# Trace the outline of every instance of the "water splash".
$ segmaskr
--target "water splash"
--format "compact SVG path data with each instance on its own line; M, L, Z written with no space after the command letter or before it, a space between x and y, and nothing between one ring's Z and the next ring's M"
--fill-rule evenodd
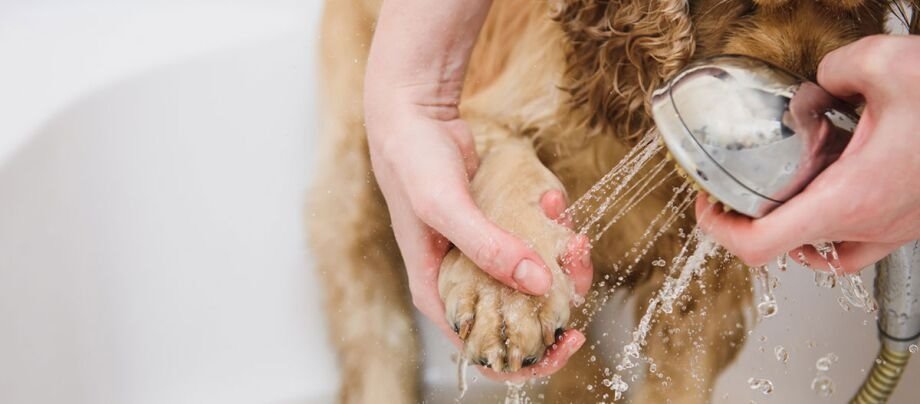
M611 379L607 379L602 382L602 384L609 388L614 394L614 401L617 401L623 398L626 391L628 390L629 386L626 382L622 380L621 376L617 374L612 377Z
M785 252L783 254L777 257L777 269L782 272L786 272L788 268L788 256Z
M584 332L591 321L635 268L642 260L657 240L666 233L681 216L692 204L696 194L691 189L688 181L673 189L674 194L666 204L664 209L656 215L644 231L640 238L634 242L627 255L612 266L620 276L611 283L608 288L595 295L591 296L582 309L585 320L581 322L573 322L573 328L577 328ZM610 279L606 279L601 282L605 284ZM678 229L681 233L683 229Z
M830 353L825 356L818 359L815 365L816 369L820 372L825 372L829 371L832 364L836 362L839 358L833 353Z
M524 389L525 385L525 382L516 383L508 381L505 383L507 387L506 396L503 404L531 404L532 400L528 397Z
M767 266L762 266L753 269L756 277L760 282L762 294L761 301L757 306L757 310L760 317L762 319L773 317L778 312L778 306L773 291L774 282L771 279Z
M705 268L706 261L718 251L718 246L698 228L694 228L678 255L674 260L671 269L672 274L676 273L676 276L669 276L664 282L658 294L649 301L646 311L633 333L631 342L624 346L622 358L620 364L615 367L619 373L636 367L641 357L640 347L644 345L651 328L654 316L659 308L665 313L671 313L673 309L673 304L683 293L689 285L692 278L701 275ZM619 374L615 374L612 378L605 380L611 384L615 384L622 387L624 391L629 387Z
M774 388L773 382L768 379L750 377L748 380L748 384L751 390L759 391L761 393L765 395L769 395L773 392Z
M836 276L832 273L820 271L816 271L814 275L815 284L819 287L824 288L830 289L836 287Z
M458 402L463 399L468 390L467 375L467 369L469 365L469 359L464 355L461 352L457 361L458 365L457 372L458 385L459 395L456 400Z
M829 397L833 394L835 386L833 380L826 374L830 369L833 363L837 362L839 359L837 355L833 353L828 353L828 354L816 360L815 366L817 373L811 384L811 388L818 396L825 398Z
M857 274L841 275L844 273L837 250L832 242L814 244L813 246L819 254L827 263L830 273L820 272L816 272L815 277L816 283L820 286L833 288L835 284L841 283L841 292L847 303L850 306L863 309L868 313L872 313L878 311L878 303L865 287L861 277ZM846 309L848 308L842 305Z
M774 355L778 362L787 363L789 358L789 356L788 352L783 346L779 345L774 348Z
M633 180L646 164L660 151L662 146L655 140L658 136L656 131L649 131L618 163L581 197L570 206L563 215L576 219L578 212L587 213L590 206L599 203L582 222L578 223L576 229L579 234L589 235L593 243L624 214L668 177L657 182L653 180L663 169L666 161L661 161L647 174L635 181ZM627 204L618 211L614 212L613 219L603 221L615 206L628 197Z
M823 398L827 398L833 395L835 387L833 380L829 377L825 375L817 375L812 381L811 385L811 389L819 396Z

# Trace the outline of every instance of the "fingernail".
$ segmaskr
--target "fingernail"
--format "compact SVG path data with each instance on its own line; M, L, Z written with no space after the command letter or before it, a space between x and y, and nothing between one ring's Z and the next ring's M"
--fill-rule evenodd
M534 294L544 294L549 287L546 270L541 267L531 260L525 259L518 264L513 273L513 278L518 285L527 292Z

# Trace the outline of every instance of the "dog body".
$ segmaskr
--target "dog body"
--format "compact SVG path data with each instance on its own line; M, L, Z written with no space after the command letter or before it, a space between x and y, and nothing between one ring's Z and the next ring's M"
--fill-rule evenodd
M763 59L813 79L824 54L861 37L882 32L888 2L865 0L553 0L496 0L480 35L467 74L460 112L474 133L482 163L471 185L476 203L493 221L532 244L555 274L553 292L536 298L516 293L494 281L455 249L445 258L438 283L449 321L464 338L466 357L499 370L515 370L541 357L556 329L587 321L579 310L569 312L570 282L555 262L569 233L543 215L538 200L543 191L562 188L574 199L583 194L630 151L638 137L652 128L646 104L648 93L693 59L718 54L743 54ZM383 200L371 172L363 124L362 87L364 68L378 6L378 0L329 0L322 29L323 109L319 172L308 213L313 249L325 288L332 338L340 354L343 376L342 403L418 403L418 344L405 275ZM689 288L673 313L657 315L643 351L656 366L641 385L630 389L632 401L647 403L707 403L718 373L730 363L743 344L752 291L747 272L736 265L712 266ZM591 253L597 279L620 279L637 297L639 314L667 274L645 262L628 272L619 263L671 197L674 183L657 188L596 243ZM601 380L608 379L615 364L589 360L589 349L582 349L549 383L546 402L603 402ZM691 229L692 217L680 218L653 246L646 259L675 257L683 242L676 229Z

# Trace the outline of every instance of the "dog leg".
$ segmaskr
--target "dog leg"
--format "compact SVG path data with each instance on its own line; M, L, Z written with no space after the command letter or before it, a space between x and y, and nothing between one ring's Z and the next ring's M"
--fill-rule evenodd
M340 393L340 403L367 403L380 402L409 404L418 402L417 351L419 347L416 335L403 271L382 202L361 206L354 206L355 200L348 198L351 202L337 199L338 193L334 191L322 205L323 209L314 209L312 213L324 216L322 230L317 229L313 234L316 269L322 281L325 297L325 306L330 327L330 339L335 345L340 361L342 383ZM368 184L359 192L370 198L372 190ZM362 176L360 183L366 184Z
M477 141L489 143L482 155L482 162L470 187L478 207L498 225L529 243L553 272L553 287L545 296L530 296L513 290L497 282L456 249L450 251L442 264L439 280L440 294L445 303L447 320L464 340L464 354L470 360L498 371L514 371L539 361L547 348L554 343L557 333L567 325L569 317L569 307L574 291L573 284L557 263L557 259L571 236L570 230L546 217L540 206L540 199L543 193L552 189L563 190L562 185L538 159L529 140L498 135L503 130L492 128L489 133L477 133Z
M418 344L404 271L383 199L373 180L363 125L362 90L366 56L371 39L375 10L374 1L345 1L331 0L326 3L321 37L322 43L322 129L319 137L317 175L309 195L311 200L306 213L316 268L323 286L330 336L339 356L342 381L340 403L419 403Z

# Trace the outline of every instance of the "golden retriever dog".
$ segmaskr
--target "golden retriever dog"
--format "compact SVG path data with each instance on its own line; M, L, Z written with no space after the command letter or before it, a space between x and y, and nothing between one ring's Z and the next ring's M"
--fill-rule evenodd
M824 54L864 36L883 33L891 2L876 0L495 0L473 53L460 109L473 131L482 163L471 185L477 205L498 224L533 244L555 275L553 290L545 296L529 296L513 291L490 278L454 249L442 263L439 285L448 320L465 342L464 356L498 371L512 371L538 361L558 330L586 320L580 310L569 308L570 282L556 263L560 243L571 234L543 214L538 205L541 190L563 188L571 200L585 193L633 147L637 139L653 127L648 111L648 94L693 59L720 54L742 54L762 59L812 79ZM403 266L388 220L387 210L371 170L363 125L362 94L365 61L380 0L328 0L322 28L322 119L320 164L307 214L317 269L324 284L331 339L338 349L343 380L340 399L345 403L419 403L419 345ZM631 401L642 403L708 403L717 376L735 357L743 345L752 292L749 272L736 265L710 265L671 313L657 316L643 350L657 367L629 390ZM637 299L636 313L644 312L644 304L660 287L666 272L646 261L628 272L616 265L670 198L675 182L658 188L593 245L592 256L597 279L620 279ZM546 403L603 401L601 384L615 364L589 358L590 349L583 349L548 382ZM690 213L655 243L647 259L675 256L683 242L676 230L694 227Z

